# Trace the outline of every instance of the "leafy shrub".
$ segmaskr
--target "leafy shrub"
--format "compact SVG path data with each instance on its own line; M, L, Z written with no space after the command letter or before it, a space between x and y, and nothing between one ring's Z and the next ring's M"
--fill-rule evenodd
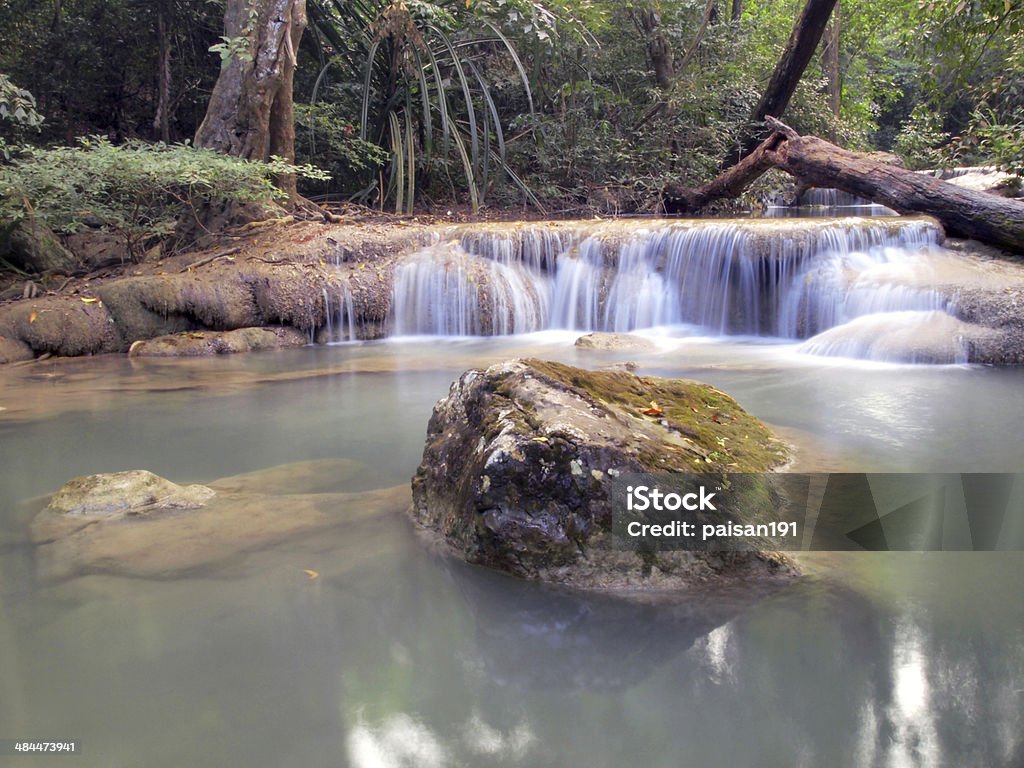
M12 148L7 139L18 137L28 129L37 129L43 124L43 117L37 112L35 98L30 92L14 85L6 75L0 73L0 159L10 161Z
M509 180L522 186L518 176L507 165L500 89L489 73L498 60L514 70L525 113L535 111L528 75L512 41L501 29L512 18L525 36L547 39L555 22L553 14L537 2L465 2L461 0L367 0L353 3L340 0L310 0L312 23L338 54L327 61L317 77L310 100L317 103L320 89L331 81L362 83L359 111L359 138L387 150L387 165L381 169L384 188L376 191L382 200L393 200L396 212L412 212L419 185L454 177L468 192L474 210L482 205L495 173L505 173Z
M42 124L43 118L36 110L36 101L31 93L14 85L6 75L0 73L0 120L10 122L22 127L37 128Z
M329 172L331 180L330 188L319 182L305 186L322 191L352 194L365 187L376 179L378 171L389 159L389 153L375 143L360 138L358 128L345 117L345 111L341 105L333 102L320 102L313 104L295 104L296 140L296 155L303 160L316 158L317 165Z
M229 201L270 205L284 195L272 185L272 176L292 173L309 178L326 178L326 174L310 166L295 166L275 157L267 164L242 160L184 144L172 145L131 142L117 147L102 137L79 138L79 146L43 149L22 146L10 165L0 166L0 227L8 227L29 217L60 233L72 233L93 225L123 237L130 253L137 259L147 241L169 235L183 216L198 217L204 205Z
M910 169L921 169L936 168L948 162L947 156L942 149L950 141L950 135L942 130L942 116L922 104L915 108L895 139L893 148Z
M989 110L977 110L972 117L969 133L977 139L978 149L985 161L993 163L999 169L1017 176L1024 176L1024 108L1019 108L1007 119L1001 120Z

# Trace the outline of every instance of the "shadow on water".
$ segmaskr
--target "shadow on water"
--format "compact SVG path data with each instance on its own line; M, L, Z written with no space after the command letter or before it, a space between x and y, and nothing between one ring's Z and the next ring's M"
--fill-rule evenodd
M444 558L443 567L474 621L476 643L492 681L529 689L608 692L624 690L650 677L658 668L688 650L697 641L783 587L712 591L690 596L636 595L627 597L575 592L533 583L523 583L502 574Z

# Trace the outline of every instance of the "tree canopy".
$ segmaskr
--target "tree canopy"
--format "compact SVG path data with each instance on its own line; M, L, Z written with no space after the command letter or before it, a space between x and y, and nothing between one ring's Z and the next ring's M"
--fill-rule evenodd
M715 175L723 158L736 151L802 10L801 0L307 0L309 25L297 49L294 82L297 163L319 165L330 177L300 179L300 192L313 198L353 200L401 211L437 204L567 206L594 203L644 210L668 180L699 184ZM847 148L895 151L912 167L992 163L1020 175L1024 166L1024 5L1008 0L838 0L826 31L786 108L785 120L800 132L824 136ZM224 29L224 0L13 0L0 6L0 140L8 157L12 146L73 146L77 137L99 135L112 143L190 140L202 122L221 68L244 54L237 35ZM257 0L231 0L243 10Z

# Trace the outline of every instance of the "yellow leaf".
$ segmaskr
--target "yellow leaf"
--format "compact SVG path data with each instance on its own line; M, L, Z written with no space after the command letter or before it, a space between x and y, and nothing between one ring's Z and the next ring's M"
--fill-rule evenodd
M314 580L320 577L317 571L310 569L304 569L304 573L308 576L310 580Z
M90 304L92 303L96 303L100 300L97 298L86 298L84 297L80 299L84 303Z
M662 416L663 412L656 401L650 401L650 407L641 411L642 415L653 416Z
M36 321L37 317L37 313L34 311L32 311L29 316L29 323L33 323Z

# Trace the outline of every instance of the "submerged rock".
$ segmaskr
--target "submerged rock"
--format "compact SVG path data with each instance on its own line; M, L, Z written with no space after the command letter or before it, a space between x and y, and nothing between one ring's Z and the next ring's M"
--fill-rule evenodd
M200 485L181 486L145 470L133 470L121 472L77 477L68 482L53 496L47 510L67 515L89 517L106 517L139 514L169 509L193 509L203 506L214 494L213 490Z
M576 339L575 344L576 348L612 351L639 351L644 352L656 350L656 345L648 339L632 334L597 332L584 335Z
M69 481L54 494L46 508L33 522L32 537L37 541L53 539L63 534L75 531L100 521L110 522L132 516L152 516L172 510L198 509L204 506L215 495L215 491L202 485L181 486L145 470L131 470L120 472L76 477Z
M129 349L129 356L138 357L207 356L267 350L272 349L302 346L309 342L307 336L296 329L285 327L245 328L230 331L190 331L158 337L153 339L136 341Z
M413 480L413 517L419 525L440 535L462 558L523 577L596 589L681 589L703 581L749 578L783 578L795 575L796 569L784 556L754 552L682 552L638 553L611 548L611 486L613 478L627 472L759 472L779 466L788 458L785 447L731 398L713 387L695 382L642 377L620 371L587 371L552 362L516 360L464 373L433 411L421 464ZM654 400L661 416L643 416Z
M216 489L201 485L182 486L143 470L86 476L71 480L52 497L48 506L36 515L31 525L31 539L36 546L36 577L44 581L60 581L91 573L107 573L146 578L164 578L178 576L200 568L229 563L247 553L292 540L301 536L374 519L384 513L396 513L409 502L407 486L350 493L283 493L295 486L284 483L284 474L294 471L304 474L302 466L295 464L215 481ZM310 465L310 471L329 467L321 461Z

